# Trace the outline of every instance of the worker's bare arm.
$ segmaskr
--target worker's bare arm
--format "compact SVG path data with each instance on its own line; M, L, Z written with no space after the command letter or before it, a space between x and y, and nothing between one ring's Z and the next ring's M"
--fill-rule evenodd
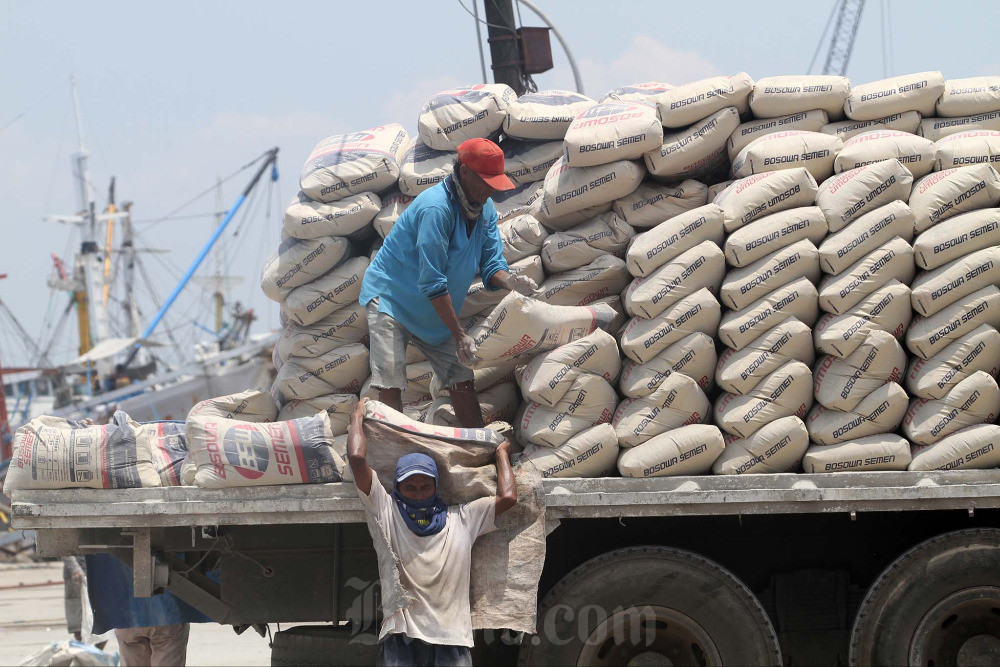
M497 492L495 504L495 516L499 516L513 507L517 502L517 488L509 456L510 443L507 439L497 447L495 458L497 471Z
M348 460L352 470L356 486L367 496L371 493L373 477L373 470L366 461L367 449L367 441L363 429L366 398L362 397L353 409L349 429L347 446Z
M507 280L511 274L507 271L501 270L497 270L490 279L490 285L499 289L504 289Z
M449 330L453 338L458 340L460 336L465 334L459 322L450 294L446 292L445 293L430 300L433 307L436 313Z

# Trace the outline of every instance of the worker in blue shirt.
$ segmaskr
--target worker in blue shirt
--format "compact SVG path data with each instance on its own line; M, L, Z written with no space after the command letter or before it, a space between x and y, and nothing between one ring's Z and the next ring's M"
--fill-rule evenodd
M508 289L530 297L538 287L531 278L510 273L497 227L498 215L490 197L494 192L515 188L504 172L504 156L499 146L487 139L470 139L459 145L453 175L419 195L399 217L365 274L359 300L366 308L370 334L371 385L379 391L379 400L402 412L401 392L406 388L406 345L411 340L423 352L442 386L448 388L457 419L464 428L483 427L479 402L474 390L472 367L478 360L475 341L461 328L457 314L478 271L487 290Z

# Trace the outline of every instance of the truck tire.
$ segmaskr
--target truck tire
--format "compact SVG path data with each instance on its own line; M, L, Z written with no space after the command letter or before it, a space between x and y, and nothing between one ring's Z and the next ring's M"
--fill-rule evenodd
M350 626L318 625L320 626L298 626L275 633L271 645L271 665L282 667L304 666L309 667L328 666L335 660L337 665L374 665L378 653L377 636L372 630L356 634Z
M849 660L851 665L957 665L1000 664L1000 529L983 528L957 531L939 535L914 547L896 559L882 572L869 589L858 611L852 630Z
M563 577L543 599L538 615L537 634L523 639L518 664L534 666L555 665L780 665L781 657L777 636L766 613L751 591L730 572L713 562L693 553L668 547L644 546L616 550L590 560Z

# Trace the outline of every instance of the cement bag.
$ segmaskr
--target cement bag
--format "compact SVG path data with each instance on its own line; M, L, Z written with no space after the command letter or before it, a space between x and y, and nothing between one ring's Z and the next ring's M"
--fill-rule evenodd
M753 81L748 74L742 72L732 76L717 76L681 85L659 93L654 96L664 128L681 128L689 126L727 107L735 107L740 115L745 114L749 109L748 98L753 89Z
M332 433L335 437L346 434L349 429L351 414L355 405L359 401L358 396L351 394L333 394L309 399L290 401L279 410L277 421L286 421L326 413L329 419Z
M485 366L474 369L474 389L478 392L484 391L503 383L516 381L516 368L519 362L515 361L493 366ZM430 393L435 398L445 397L450 395L449 391L441 385L436 374L430 381Z
M844 104L850 93L851 83L846 77L830 75L794 75L792 76L772 76L757 80L749 99L749 105L755 117L762 118L780 116L813 110L822 110L834 120L842 118Z
M284 214L282 231L289 236L300 239L314 239L331 236L343 236L350 237L365 229L372 221L382 208L382 201L376 193L368 192L352 195L331 203L325 203L312 200L300 191L287 205Z
M299 178L300 188L307 197L319 202L332 202L365 192L379 193L394 185L399 177L401 160L410 140L401 124L390 124L357 132L330 136L315 146L303 166Z
M685 180L678 184L669 185L650 181L643 182L635 191L613 203L613 210L630 226L643 228L654 227L681 214L705 205L708 200L708 187L703 183L693 180Z
M840 173L885 160L896 159L916 178L924 176L934 168L936 150L934 143L926 139L907 132L880 129L858 135L844 142L843 148L837 156L834 165L834 172Z
M540 201L542 194L542 183L529 183L517 187L513 190L496 192L491 197L498 214L498 220L502 222L516 216L527 214L534 216L537 212L537 205Z
M825 111L818 109L813 109L775 117L760 117L756 119L739 125L732 133L727 143L727 150L730 161L734 159L742 149L754 140L771 133L790 130L796 130L817 132L828 123L828 117Z
M584 373L598 375L611 384L616 381L621 370L621 364L616 339L605 331L598 330L591 334L533 358L518 374L517 382L525 399L537 402L552 408L570 388L577 378Z
M903 432L915 445L930 445L958 430L976 424L993 422L1000 411L1000 391L994 378L986 372L977 371L955 385L946 395L939 399L930 400L918 398L911 403L903 421Z
M994 377L1000 370L1000 332L988 325L981 325L970 334L954 341L928 360L915 357L910 364L906 377L906 387L909 392L917 397L930 400L942 398L957 384L977 371L983 371Z
M803 207L779 212L759 219L738 229L727 237L725 244L725 254L727 262L732 266L744 267L763 258L779 249L806 239L814 245L821 242L827 234L827 222L822 210L817 207Z
M616 467L619 450L614 429L610 424L599 424L577 434L560 446L555 448L533 445L527 445L522 454L521 462L529 462L538 469L544 478L589 478L610 476Z
M415 197L403 194L399 190L394 188L381 196L382 207L373 219L372 223L373 227L380 237L384 239L388 234L395 222L402 213L412 202Z
M722 319L718 329L718 337L725 345L736 350L741 350L764 332L789 318L794 317L808 326L812 325L819 316L818 295L815 287L807 278L803 277L771 292L741 311L728 311Z
M972 252L1000 244L1000 209L993 208L969 212L951 218L948 225L939 225L931 228L918 236L913 245L916 264L923 269L932 270Z
M603 204L592 206L559 216L548 216L540 209L540 202L537 209L532 208L532 214L542 222L547 229L551 231L563 231L572 228L590 220L599 215L612 211L612 202L606 202Z
M719 475L768 474L794 472L799 468L801 460L809 445L808 431L801 419L795 416L787 416L764 425L747 438L739 438L728 434L724 435L725 449L713 465L712 472Z
M360 292L364 273L370 261L365 257L356 257L345 261L321 277L311 282L293 289L289 292L281 306L281 315L289 322L303 326L311 325L358 299Z
M820 307L826 312L841 314L847 312L860 302L864 297L893 280L906 284L911 282L915 274L912 248L908 243L900 238L896 237L869 253L836 276L826 275L818 286Z
M914 110L889 115L872 120L859 121L849 120L831 123L823 126L819 131L836 136L845 141L853 137L870 131L882 129L893 130L917 134L921 119L920 114Z
M540 210L544 217L540 218L542 222L592 207L610 203L634 191L640 184L645 174L645 169L639 162L627 161L617 161L601 165L574 168L565 163L564 157L559 159L551 168L544 179Z
M933 115L937 101L944 90L944 80L940 72L933 71L899 76L853 86L844 105L845 115L854 120L871 120L891 114L917 110L923 117Z
M878 434L830 445L812 445L803 457L802 466L805 473L812 473L875 471L905 471L911 460L910 444L905 438L891 434Z
M662 144L658 144L645 152L643 157L647 168L652 176L660 180L671 181L708 176L725 165L727 159L725 147L729 138L739 124L739 113L736 108L729 106L718 111L687 128L677 132L667 134L662 137Z
M714 204L709 204L673 217L645 232L634 237L626 252L626 263L629 271L633 276L642 277L649 276L657 269L686 251L706 241L721 245L724 237L722 208Z
M816 198L816 204L824 211L831 232L837 232L853 221L870 212L895 201L908 199L913 182L913 175L896 159L889 159L852 169L828 179L820 185Z
M619 382L619 389L624 396L631 398L640 398L648 396L660 386L664 379L675 373L683 374L696 381L703 391L708 392L712 385L712 375L717 359L714 340L708 334L697 332L685 337L666 348L646 363L638 363L629 359L624 364Z
M280 367L290 356L313 357L324 354L337 347L352 343L365 342L368 337L368 328L365 308L356 300L313 324L301 327L293 324L286 326L275 344L273 355L275 366Z
M907 392L897 383L887 383L875 390L859 402L857 406L851 411L830 410L819 404L814 405L805 421L812 441L820 445L830 445L872 435L892 433L898 428L904 417L908 406Z
M714 202L716 197L733 183L736 182L733 180L727 180L708 186L708 194L707 201L711 203Z
M541 284L535 297L540 301L548 304L564 306L583 306L611 296L618 296L629 282L630 277L622 260L611 255L601 255L588 264L579 268L552 275Z
M574 119L582 113L596 104L594 100L579 93L562 90L546 90L526 94L510 101L503 127L504 135L534 141L551 141L562 140Z
M814 282L820 279L820 270L817 250L810 240L804 239L779 249L744 267L733 269L727 274L720 290L720 302L734 310L742 310L757 300L779 288L802 277Z
M771 133L753 141L742 150L733 161L732 172L737 179L773 170L785 170L799 167L806 168L817 182L827 178L833 173L835 159L843 147L843 141L834 136L816 132L792 130Z
M417 121L419 136L428 147L441 151L453 151L467 139L489 137L500 130L506 118L509 106L516 98L516 93L509 87L503 84L476 84L440 92L432 97L423 107Z
M906 368L907 358L904 349L891 334L883 331L873 331L861 345L845 358L839 358L828 354L821 358L814 371L814 394L816 401L828 409L852 411L864 397L887 382L901 382Z
M933 226L956 215L978 209L994 207L1000 199L1000 175L991 165L982 164L972 166L955 168L933 173L921 179L915 183L908 202L915 215L915 233L920 234Z
M836 275L845 271L853 264L897 236L907 242L912 241L914 217L908 205L903 200L897 200L872 210L849 223L839 231L829 235L818 248L821 269L826 273Z
M508 177L516 186L532 183L543 180L551 166L561 157L563 152L561 142L555 141L540 143L524 142L506 138L500 145L503 150L505 158L505 172Z
M791 416L804 417L813 403L811 387L812 374L808 366L798 361L791 361L764 378L748 393L742 396L728 393L722 393L716 401L713 412L715 423L726 432L741 437L748 437L766 424L782 417Z
M935 162L934 169L938 171L951 168L984 163L995 164L1000 161L1000 132L989 130L973 130L952 134L934 142L935 152Z
M616 430L620 446L624 448L639 445L657 435L687 425L708 422L711 405L697 383L688 376L676 373L665 378L651 394L640 398L628 398L622 401L615 412L612 422Z
M977 291L988 285L1000 285L1000 247L992 246L971 253L930 271L921 272L911 284L911 300L914 310L926 317L934 314L962 297Z
M610 91L603 96L600 101L615 100L648 101L658 95L674 88L671 84L653 81L651 82L643 82L617 88Z
M516 384L508 382L477 393L481 411L483 423L488 424L504 421L513 421L517 412L520 402L518 398ZM423 418L425 423L441 426L450 426L458 428L462 426L455 414L454 406L449 398L440 397L434 400L427 409Z
M540 255L546 273L558 273L583 266L603 255L611 254L617 257L623 257L630 241L634 235L634 230L614 212L608 212L599 215L584 223L575 227L549 235L543 242Z
M580 307L550 305L510 291L484 321L469 332L479 348L477 353L481 360L477 367L494 366L500 363L535 355L555 348L587 335L599 328L606 328L617 316L613 308L604 304Z
M265 296L279 303L283 301L291 289L311 282L323 276L344 259L350 249L350 244L345 237L324 237L313 239L301 239L290 237L283 240L276 251L272 252L266 259L262 270L260 284Z
M982 324L986 324L994 328L1000 327L1000 290L991 285L960 299L929 317L915 317L906 333L906 344L910 352L924 359L929 359L938 353L953 341L963 338Z
M370 374L368 349L363 345L355 343L335 349L319 357L310 358L294 357L288 359L278 371L275 381L275 385L287 399L306 399L335 393L354 393L360 390L363 382Z
M805 168L794 168L757 174L736 181L716 196L713 202L723 208L725 231L731 233L740 227L760 218L784 210L799 207L812 206L816 198L818 187L816 181Z
M184 425L184 421L159 421L139 424L136 430L136 440L148 442L152 463L159 477L160 486L178 486L185 485L182 480L184 463L190 457L187 449Z
M569 389L555 405L550 407L534 402L527 402L516 420L518 440L524 445L533 444L552 447L559 446L578 433L597 424L610 422L617 402L617 394L609 383L598 375L581 374L574 380Z
M624 354L635 362L647 363L666 348L692 333L701 332L713 336L718 328L721 316L721 307L713 295L707 289L703 289L672 304L655 319L631 318L620 335L620 346Z
M714 425L696 424L683 427L655 437L636 447L623 451L618 462L618 469L623 477L641 478L703 474L709 471L714 462L724 450L725 445L721 432Z
M498 225L498 230L504 247L503 252L505 260L510 264L526 257L539 254L545 239L549 233L541 223L530 214L525 214L512 217Z
M812 342L812 333L809 327L794 318L789 318L759 336L748 345L739 351L727 348L720 357L715 372L716 383L725 391L737 395L745 395L751 392L764 378L791 361L798 361L810 366L815 359Z
M715 296L727 273L724 255L717 245L709 240L704 242L682 253L646 277L635 278L623 291L623 304L630 315L651 319L655 318L673 303L702 289L706 289Z
M942 117L958 117L994 111L1000 111L1000 76L982 76L968 78L945 80L943 91L936 105L936 115Z
M38 417L16 430L13 442L13 453L2 492L9 497L12 490L33 489L85 488L111 489L161 486L160 477L152 461L151 438L137 439L138 424L122 411L116 411L111 421L104 425L87 425L82 422L49 416Z
M845 358L865 341L870 333L877 330L887 331L897 338L902 337L910 324L912 316L909 288L896 280L891 280L886 285L866 296L848 312L840 315L826 314L816 324L814 331L814 345L819 352Z
M459 313L459 318L465 318L483 312L487 312L497 305L507 293L505 289L488 290L484 285L481 278L477 278L470 286L465 300ZM529 277L539 285L545 280L545 274L541 260L537 255L531 255L509 265L510 272Z
M609 101L594 105L576 117L566 131L563 143L565 163L572 167L583 167L599 165L617 161L638 159L646 152L659 146L663 138L663 129L655 106L644 101Z
M993 424L979 424L960 430L928 447L914 447L912 460L907 469L915 471L969 469L985 469L994 468L1000 465L1000 426Z
M1000 130L1000 111L993 111L985 113L953 118L926 118L921 121L917 130L919 135L935 141L952 134L966 131L981 130L989 130L996 131Z
M415 197L415 196L439 183L452 173L454 167L455 153L431 149L418 138L414 138L404 154L401 165L398 186L401 193Z

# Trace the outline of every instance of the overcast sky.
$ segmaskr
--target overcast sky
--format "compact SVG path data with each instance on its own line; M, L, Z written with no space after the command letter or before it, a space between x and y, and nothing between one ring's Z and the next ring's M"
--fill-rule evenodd
M237 239L227 238L227 270L245 281L232 295L262 315L257 331L277 326L277 307L258 290L259 270L265 254L277 244L283 205L296 191L298 171L313 145L330 134L398 121L413 133L421 104L436 91L481 80L474 21L457 0L322 2L243 0L239 2L0 2L0 172L3 231L0 296L33 335L64 308L68 296L58 293L50 303L51 252L70 260L78 238L70 228L41 220L47 215L76 211L69 163L77 142L72 122L69 77L76 75L98 206L104 207L109 177L117 176L118 199L133 201L140 246L170 249L168 254L146 256L145 263L161 296L168 292L213 228L214 195L207 196L179 212L189 217L149 224L215 183L273 146L279 146L281 179L272 193L269 217L262 201ZM677 84L712 75L746 71L754 77L805 73L831 11L833 0L729 1L703 3L655 1L534 0L564 35L581 69L586 93L594 98L619 85L654 79ZM994 38L1000 3L891 2L884 26L885 0L868 0L848 74L854 83L936 68L948 78L1000 73ZM169 321L185 343L195 336L193 321L212 324L208 295L194 286L175 305ZM561 49L553 38L555 70L535 77L540 88L573 88L573 78ZM24 353L0 318L0 351L6 363L25 363ZM71 319L55 356L64 360L74 355L76 327ZM223 187L226 207L233 201L250 175L246 171ZM524 26L542 24L523 4L520 11ZM883 55L883 29L892 37L887 60Z

